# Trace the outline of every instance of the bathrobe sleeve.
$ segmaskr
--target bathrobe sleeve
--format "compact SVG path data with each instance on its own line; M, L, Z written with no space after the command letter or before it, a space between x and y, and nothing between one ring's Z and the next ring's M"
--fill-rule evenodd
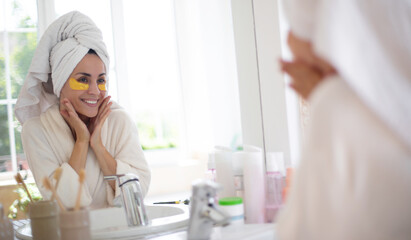
M59 128L56 126L50 126L50 129L45 130L39 116L29 120L24 124L21 133L24 150L28 163L40 192L44 199L51 199L51 192L43 186L43 178L47 176L53 185L56 185L53 177L55 171L58 167L62 167L62 174L60 178L59 185L57 193L61 199L64 206L68 208L74 207L79 187L78 179L78 175L72 167L62 159L67 159L67 155L71 153L64 150L67 149L72 149L69 145L73 143L71 139L65 139L65 144L57 142L50 143L50 138L47 137L47 131L53 131L53 127ZM92 197L86 183L82 189L81 206L89 206L92 201ZM62 134L63 129L56 130L54 134L58 135Z
M116 174L135 173L139 178L139 179L143 194L144 197L148 190L150 182L151 174L147 163L139 140L138 131L135 123L123 109L113 109L107 120L106 131L102 131L102 139L105 144L106 148L117 162L117 167ZM112 194L113 197L118 197L120 193L117 183L115 193L108 187L108 192ZM108 200L111 204L113 199L109 196Z

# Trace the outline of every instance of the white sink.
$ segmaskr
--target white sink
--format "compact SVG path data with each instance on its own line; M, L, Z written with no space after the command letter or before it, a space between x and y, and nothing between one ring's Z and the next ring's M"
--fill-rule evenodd
M90 214L92 234L92 239L132 239L137 239L141 237L149 237L160 236L165 234L183 230L187 227L189 219L189 207L184 205L146 205L147 214L150 221L150 224L146 226L128 227L125 223L125 217L119 221L113 221L115 215L119 216L119 214L114 214L111 211L110 215L106 216L109 211L91 211ZM17 229L16 236L20 239L28 240L32 239L30 225L29 223ZM117 223L112 226L106 225L102 228L102 224L105 220L115 222ZM96 219L101 219L102 223L96 222ZM120 211L113 211L118 213Z
M225 227L214 227L211 233L210 240L268 240L277 240L274 224L232 224ZM174 233L168 234L164 236L156 236L150 240L187 240L187 231L181 231Z

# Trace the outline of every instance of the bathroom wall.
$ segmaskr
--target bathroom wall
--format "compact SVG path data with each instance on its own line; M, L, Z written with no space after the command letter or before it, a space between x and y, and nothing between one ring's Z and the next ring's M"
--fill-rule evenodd
M204 176L206 169L206 161L202 160L192 160L184 164L171 166L161 166L150 169L152 174L150 188L147 197L153 197L162 195L166 195L174 193L182 193L191 191L191 185L193 181Z

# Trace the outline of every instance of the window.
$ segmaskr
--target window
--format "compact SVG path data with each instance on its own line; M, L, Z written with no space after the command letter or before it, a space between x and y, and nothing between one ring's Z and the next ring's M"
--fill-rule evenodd
M29 169L24 156L20 136L21 126L14 116L13 108L26 75L37 43L37 7L35 1L27 0L0 0L0 83L0 172L6 172L15 171L18 169Z
M126 53L127 77L128 81L121 86L127 90L124 94L128 95L130 102L129 107L138 126L142 146L144 150L173 149L182 145L181 135L182 108L181 87L176 37L175 21L173 0L155 0L145 1L123 0L124 26Z

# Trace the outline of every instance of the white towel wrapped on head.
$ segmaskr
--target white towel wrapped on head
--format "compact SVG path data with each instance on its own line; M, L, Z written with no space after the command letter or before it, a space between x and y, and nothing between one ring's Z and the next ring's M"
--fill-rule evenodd
M411 87L411 68L409 63L411 59L411 6L410 1L396 1L374 0L371 7L368 0L289 0L284 2L285 12L288 17L291 31L297 36L310 42L316 54L334 66L338 73L352 88L367 106L399 136L404 140L405 144L411 149L411 103L410 99Z
M15 113L18 120L23 124L26 120L39 115L57 102L62 88L76 66L88 52L91 48L95 51L105 65L107 76L109 68L109 57L102 37L102 33L91 19L85 15L77 11L73 11L62 16L51 24L44 33L37 47L25 81L20 92L15 108Z

